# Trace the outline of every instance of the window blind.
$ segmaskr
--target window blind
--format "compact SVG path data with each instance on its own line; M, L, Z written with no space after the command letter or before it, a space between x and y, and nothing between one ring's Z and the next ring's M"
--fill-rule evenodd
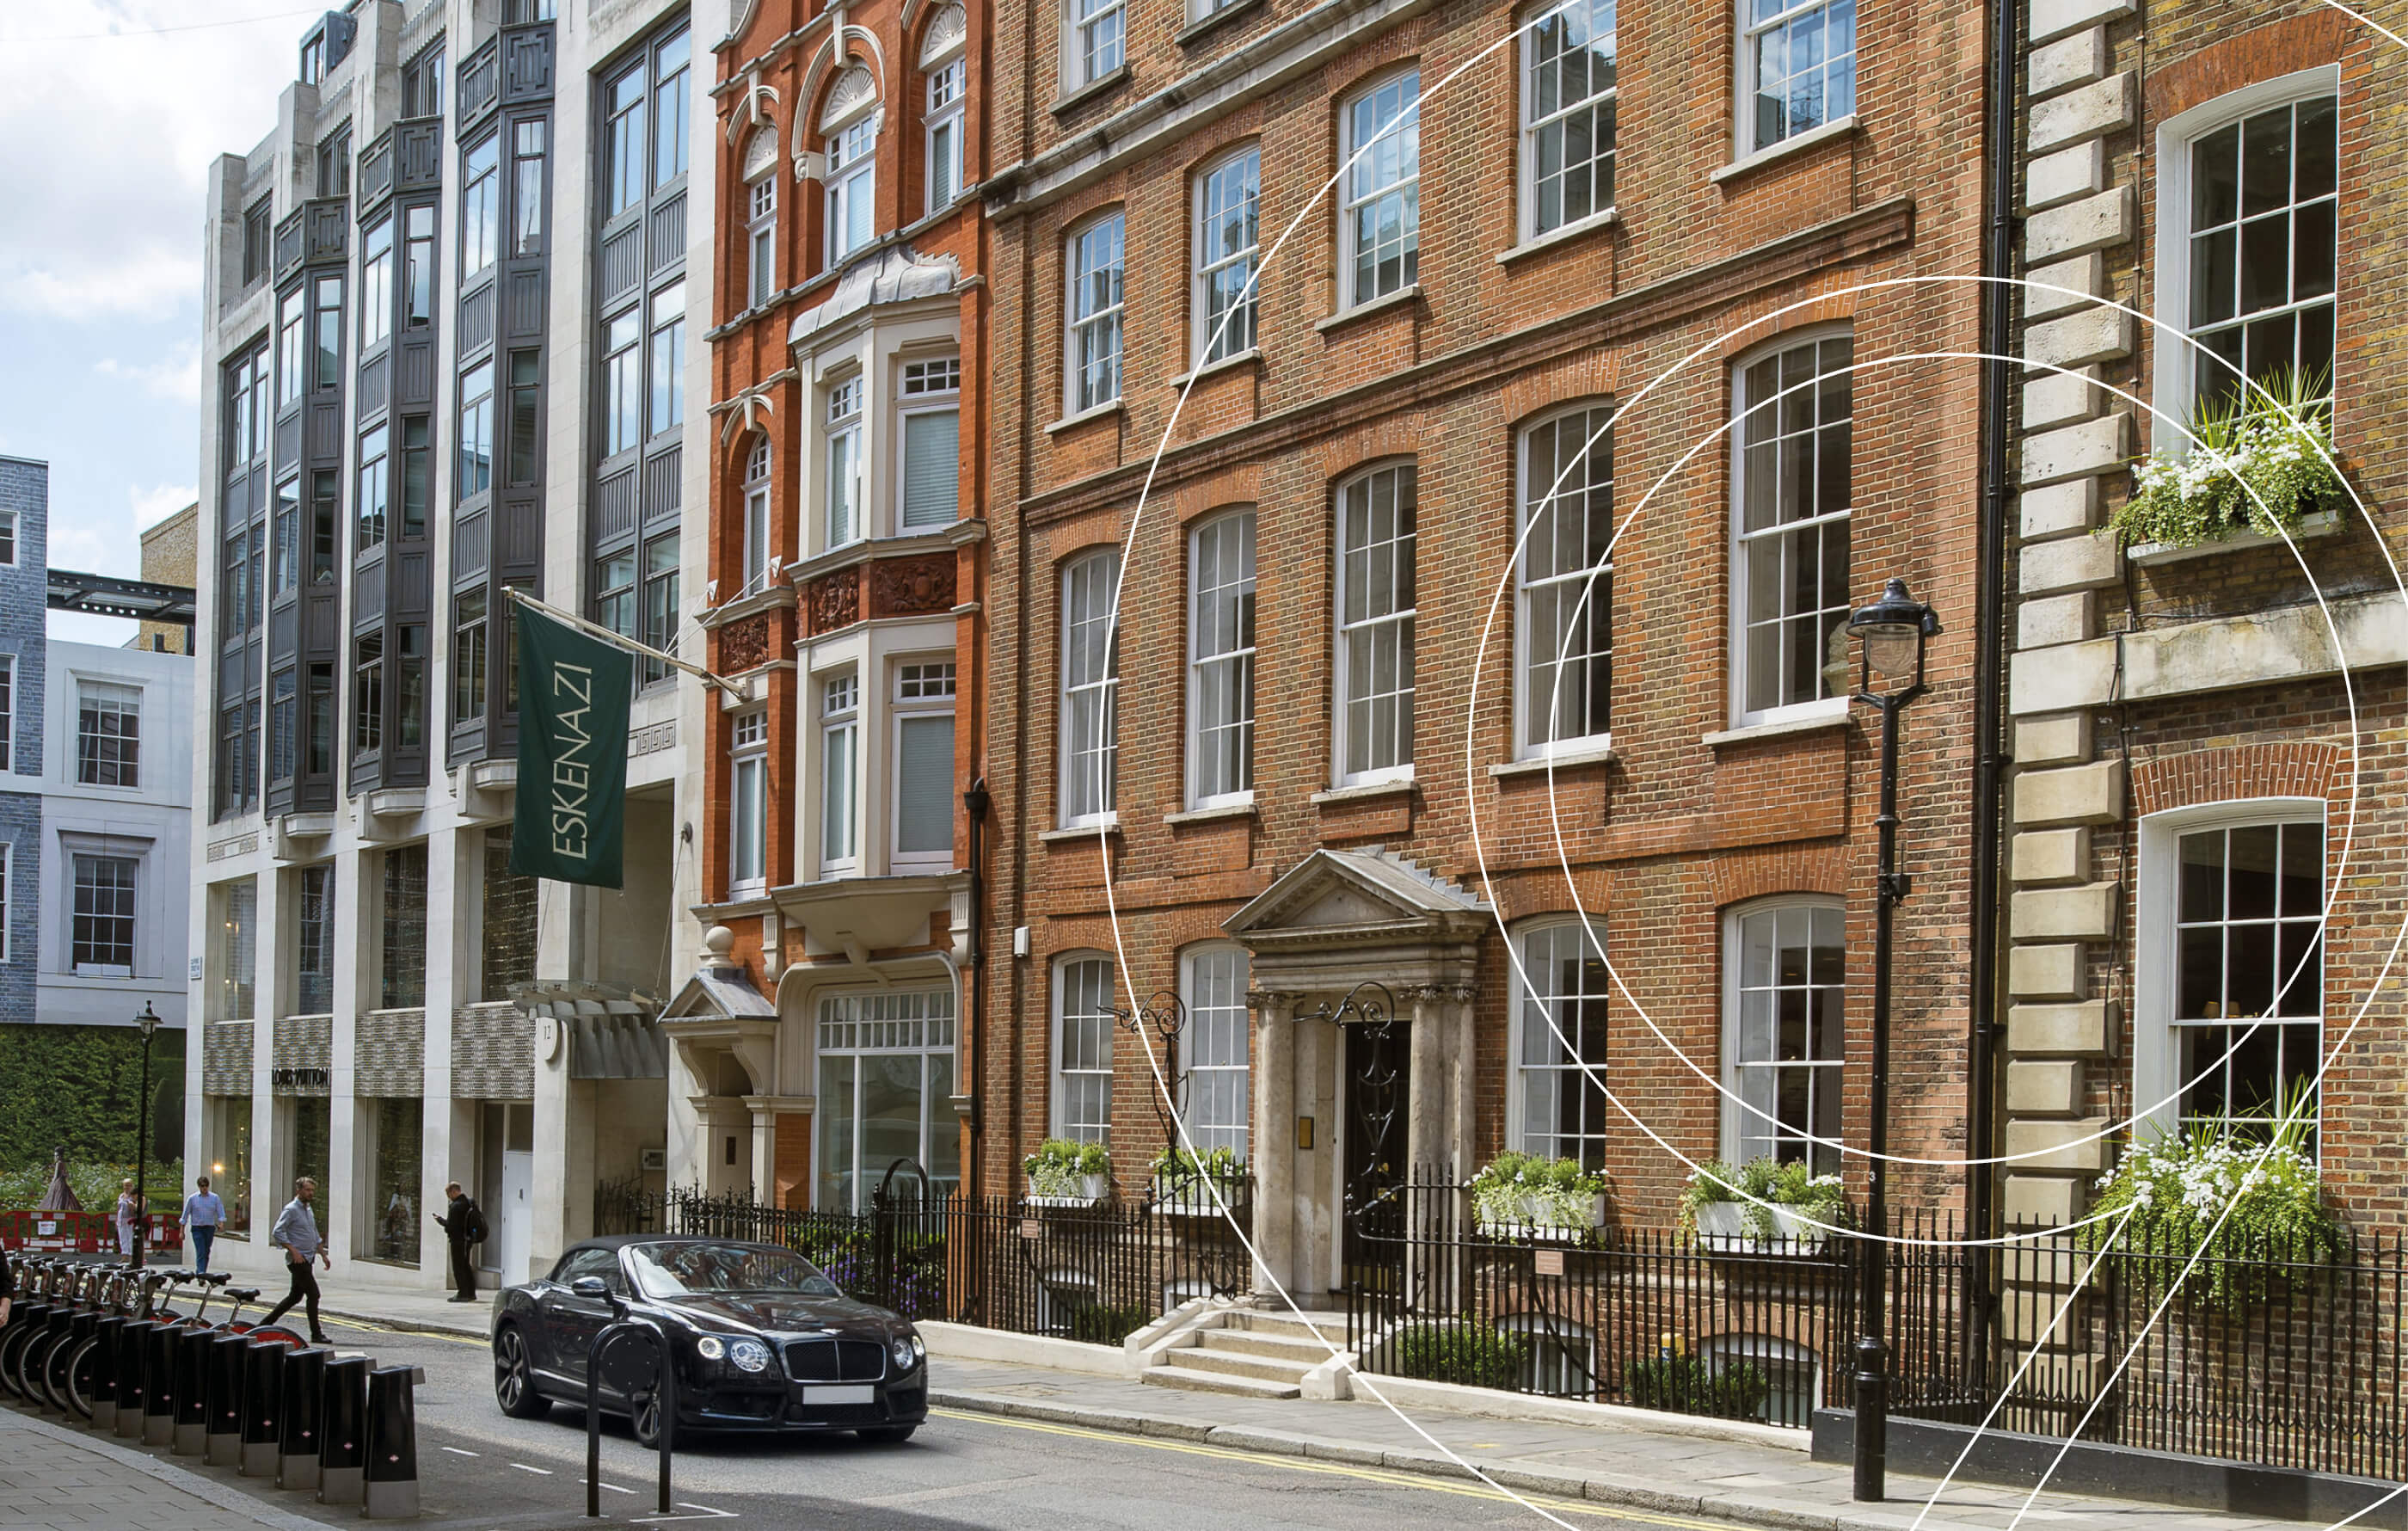
M948 714L902 719L898 730L897 794L896 851L900 855L944 853L952 847L952 780L953 759L953 718Z
M904 446L904 483L901 525L909 530L949 526L958 515L958 410L907 413L903 418Z

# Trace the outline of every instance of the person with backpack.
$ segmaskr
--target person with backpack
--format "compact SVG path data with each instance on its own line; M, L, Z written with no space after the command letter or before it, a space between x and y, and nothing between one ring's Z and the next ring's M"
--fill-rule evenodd
M447 1183L445 1190L449 1202L449 1214L431 1214L446 1232L456 1292L450 1302L472 1302L477 1300L476 1270L471 1248L486 1239L488 1229L480 1209L457 1181Z

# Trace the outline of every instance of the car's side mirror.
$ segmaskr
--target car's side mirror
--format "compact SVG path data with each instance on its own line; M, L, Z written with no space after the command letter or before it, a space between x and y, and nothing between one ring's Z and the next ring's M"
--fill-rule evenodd
M608 1284L602 1278L595 1276L586 1276L576 1279L571 1284L571 1291L580 1296L597 1301L606 1299L608 1295Z

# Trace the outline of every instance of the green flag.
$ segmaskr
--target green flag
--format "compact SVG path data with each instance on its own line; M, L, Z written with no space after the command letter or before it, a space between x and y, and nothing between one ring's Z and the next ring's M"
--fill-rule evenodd
M628 714L633 682L632 655L521 606L516 613L520 669L516 808L509 869L519 875L614 888L622 887Z

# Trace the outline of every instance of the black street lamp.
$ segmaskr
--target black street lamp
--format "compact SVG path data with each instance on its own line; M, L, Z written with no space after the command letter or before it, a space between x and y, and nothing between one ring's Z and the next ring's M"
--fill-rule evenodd
M1885 1342L1886 1259L1880 1235L1886 1232L1885 1166L1892 909L1911 890L1911 876L1897 870L1898 788L1900 715L1925 690L1926 640L1940 631L1935 611L1912 598L1902 579L1891 578L1879 600L1853 613L1847 628L1860 639L1860 674L1856 701L1875 707L1883 716L1871 1060L1868 1096L1869 1161L1866 1235L1861 1241L1861 1323L1856 1349L1854 1497L1860 1502L1885 1498L1886 1356Z
M147 1223L147 1152L150 1122L150 1066L153 1037L161 1021L148 1000L143 1013L134 1019L141 1033L143 1049L140 1095L137 1103L137 1171L136 1184L136 1211L133 1236L133 1265L138 1269L146 1265Z

